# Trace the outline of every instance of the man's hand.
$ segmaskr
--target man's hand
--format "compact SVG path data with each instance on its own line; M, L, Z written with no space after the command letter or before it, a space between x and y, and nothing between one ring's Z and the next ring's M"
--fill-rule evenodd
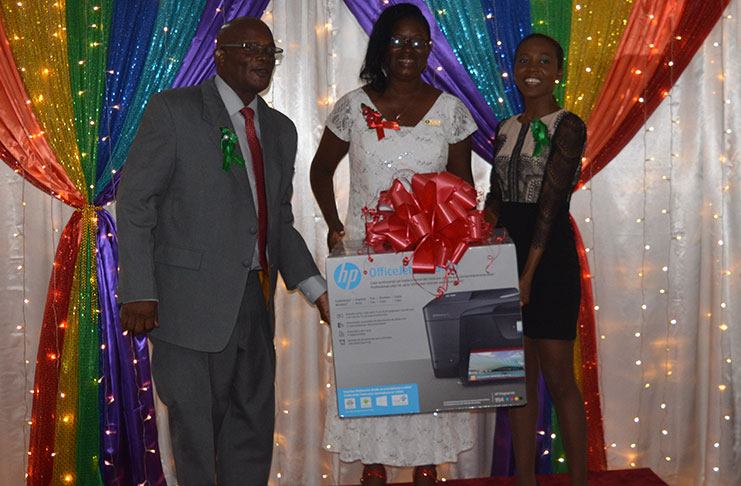
M328 297L327 291L317 298L315 302L319 310L320 316L323 321L328 324L330 323L330 313Z
M123 304L120 313L122 330L131 332L135 334L141 334L146 333L159 326L158 322L157 305L157 301L136 301Z

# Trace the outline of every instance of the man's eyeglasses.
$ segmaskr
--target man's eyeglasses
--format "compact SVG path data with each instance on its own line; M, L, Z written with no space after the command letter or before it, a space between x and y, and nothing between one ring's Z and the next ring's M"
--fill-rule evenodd
M423 49L427 47L431 44L431 41L423 39L402 38L398 37L391 37L389 43L390 47L398 49L404 47L402 46L408 45L414 49Z
M280 55L285 51L281 48L276 47L272 45L264 45L254 42L244 42L246 43L232 44L222 44L218 45L218 48L229 47L241 48L242 52L250 57L254 57L260 55L273 58Z

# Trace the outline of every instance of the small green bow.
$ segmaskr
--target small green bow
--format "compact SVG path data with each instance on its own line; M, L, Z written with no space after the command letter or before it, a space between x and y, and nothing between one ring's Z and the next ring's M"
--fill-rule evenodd
M221 148L223 152L223 161L222 168L225 172L229 171L231 163L233 163L242 167L245 167L245 160L235 153L235 146L238 140L237 137L229 128L221 127L221 131L222 135L221 140Z
M548 135L547 127L539 118L535 118L531 124L531 129L535 142L535 147L532 156L535 157L539 157L541 154L544 145L551 147L551 140Z

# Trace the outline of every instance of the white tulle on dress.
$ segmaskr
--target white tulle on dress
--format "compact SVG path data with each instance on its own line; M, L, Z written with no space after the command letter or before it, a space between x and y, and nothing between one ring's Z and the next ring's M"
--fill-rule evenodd
M417 126L401 126L399 130L384 129L384 136L380 141L375 129L369 128L362 112L363 105L376 109L364 90L358 89L347 94L337 102L327 121L327 127L339 138L349 142L350 182L350 197L347 217L344 222L347 240L363 239L365 232L362 211L364 207L374 208L380 192L389 188L393 179L400 176L410 178L413 173L440 172L446 169L449 145L462 141L478 128L468 110L459 99L443 92ZM456 461L459 453L474 446L469 412L447 412L394 416L339 419L337 409L336 396L329 396L324 437L324 444L329 450L340 454L340 460L348 462L360 460L364 463L378 463L396 466L412 466Z

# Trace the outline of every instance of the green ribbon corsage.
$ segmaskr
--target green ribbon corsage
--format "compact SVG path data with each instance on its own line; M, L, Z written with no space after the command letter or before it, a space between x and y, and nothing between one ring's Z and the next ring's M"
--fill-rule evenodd
M245 168L245 163L244 159L235 153L235 147L238 141L237 136L229 128L221 127L221 131L222 135L221 140L221 147L223 154L223 160L222 169L226 172L228 172L232 163Z
M548 130L546 125L538 118L537 118L532 121L531 125L531 129L535 142L535 147L532 156L534 157L538 157L541 155L542 151L544 145L551 147L551 140L548 135Z

